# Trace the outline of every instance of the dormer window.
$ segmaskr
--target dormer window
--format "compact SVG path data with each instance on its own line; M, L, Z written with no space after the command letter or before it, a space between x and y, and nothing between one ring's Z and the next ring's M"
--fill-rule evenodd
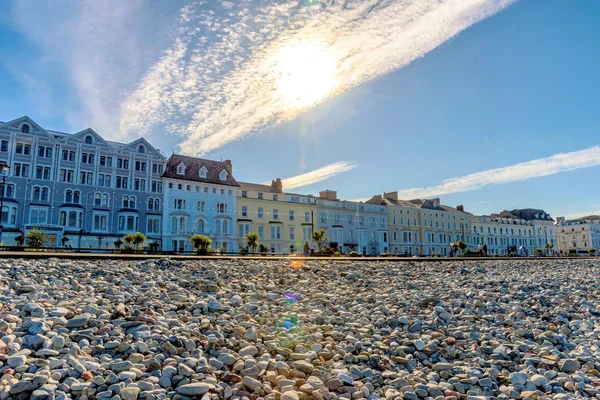
M177 174L180 175L184 175L185 173L186 166L182 163L178 165L177 170Z
M207 178L207 173L208 171L206 167L204 165L199 171L199 176L202 178Z
M22 124L21 127L21 132L24 133L30 133L30 125L28 124Z
M91 144L89 145L93 144L93 140L91 135L87 135L86 137L85 135L84 142L86 144Z
M220 180L225 181L227 178L228 174L226 170L222 170L219 175Z
M139 146L138 147L138 153L140 154L144 154L145 152L145 146L141 145Z

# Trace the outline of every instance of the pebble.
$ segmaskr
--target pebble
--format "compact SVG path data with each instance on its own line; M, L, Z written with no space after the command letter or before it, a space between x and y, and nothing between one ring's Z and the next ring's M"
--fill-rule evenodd
M567 260L496 260L489 258L469 262L457 260L424 263L383 261L376 264L340 260L288 262L268 258L263 260L202 260L82 261L1 259L0 265L0 352L0 399L165 399L263 399L267 400L350 399L418 399L549 398L556 400L599 396L600 378L600 262L595 259Z

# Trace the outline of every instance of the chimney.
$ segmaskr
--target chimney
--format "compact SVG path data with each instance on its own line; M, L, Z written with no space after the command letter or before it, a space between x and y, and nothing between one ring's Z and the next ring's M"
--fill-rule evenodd
M338 200L337 197L337 191L331 190L327 190L319 192L319 196L321 199L330 200L334 200L332 201Z
M231 160L226 160L222 162L225 166L225 168L230 176L232 175L232 165Z
M464 212L464 205L458 205L457 204L456 209L459 211Z
M383 196L385 198L393 200L398 201L398 193L399 192L396 191L392 192L384 193Z
M282 193L283 189L283 187L282 182L280 178L276 178L275 180L272 180L271 185L278 193Z

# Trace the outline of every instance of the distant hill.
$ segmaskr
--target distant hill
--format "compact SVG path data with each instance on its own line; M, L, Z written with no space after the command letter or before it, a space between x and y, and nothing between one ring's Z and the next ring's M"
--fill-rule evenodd
M574 219L571 221L580 221L592 219L593 220L600 220L600 215L588 215L590 216L586 216Z

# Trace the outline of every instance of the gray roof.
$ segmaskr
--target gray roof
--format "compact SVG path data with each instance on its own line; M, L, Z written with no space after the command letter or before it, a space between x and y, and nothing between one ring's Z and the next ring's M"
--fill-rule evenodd
M539 209L526 208L528 209L515 209L509 212L511 214L518 218L526 220L537 220L554 221L554 219L547 213L543 210Z
M239 187L239 185L227 168L232 165L222 162L197 158L177 154L173 154L168 158L165 170L162 176L166 178L185 180L205 183L209 183ZM177 167L182 163L186 166L184 175L177 174ZM201 178L199 173L203 165L207 170L207 178ZM227 179L224 181L220 179L219 174L224 170L228 171Z
M254 183L242 182L238 182L241 188L244 189L254 190L263 192L282 193L280 192L279 192L274 188L270 185L258 184Z

